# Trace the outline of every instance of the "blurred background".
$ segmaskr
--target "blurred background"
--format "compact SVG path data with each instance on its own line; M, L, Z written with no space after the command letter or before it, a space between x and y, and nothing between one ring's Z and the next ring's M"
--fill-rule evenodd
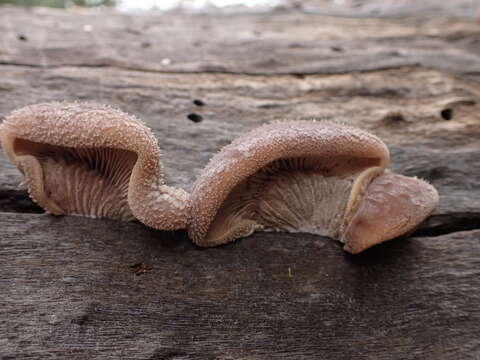
M476 10L480 5L479 0L460 0L450 1L428 0L421 1L411 0L293 0L0 0L0 5L4 4L17 5L25 7L39 6L57 8L88 7L112 7L122 11L145 11L158 10L162 11L181 10L199 11L218 9L234 10L239 9L261 10L278 9L300 9L304 11L334 15L357 16L400 16L437 13L459 16L474 17L479 15Z

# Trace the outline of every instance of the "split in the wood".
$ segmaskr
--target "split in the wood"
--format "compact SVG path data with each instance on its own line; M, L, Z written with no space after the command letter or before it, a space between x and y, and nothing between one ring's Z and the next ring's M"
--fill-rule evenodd
M412 235L416 237L433 237L456 232L480 229L480 213L470 212L464 212L462 213L438 214L433 215L424 221Z

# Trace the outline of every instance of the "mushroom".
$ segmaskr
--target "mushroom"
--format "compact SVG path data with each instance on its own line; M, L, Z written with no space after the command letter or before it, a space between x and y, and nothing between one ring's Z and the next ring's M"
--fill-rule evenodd
M345 250L351 253L358 253L373 245L411 231L423 221L434 209L438 202L438 194L434 187L422 180L395 174L386 169L389 163L389 152L385 144L377 137L363 130L330 122L298 121L294 122L281 122L265 125L242 136L215 155L200 175L190 196L190 218L188 224L188 236L199 246L214 246L248 236L257 230L272 231L305 232L331 237L342 242Z
M116 219L126 221L136 218L151 227L168 230L186 227L188 195L182 190L166 186L163 182L160 154L157 142L150 129L137 119L111 107L87 103L65 103L53 102L28 106L12 112L0 126L0 139L5 153L24 175L31 198L42 207L53 214L67 214Z

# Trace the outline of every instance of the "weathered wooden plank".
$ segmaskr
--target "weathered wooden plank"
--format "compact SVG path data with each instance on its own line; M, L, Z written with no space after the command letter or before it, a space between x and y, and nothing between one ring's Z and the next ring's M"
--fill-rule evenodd
M2 49L0 53L0 63L33 66L106 66L164 72L206 72L264 74L280 74L343 73L355 71L368 71L416 65L464 73L480 73L480 52L474 45L480 31L480 23L467 20L440 18L419 18L415 20L353 19L289 12L261 15L244 14L193 16L177 14L173 16L152 15L130 16L104 11L78 11L74 17L67 12L43 9L27 11L5 7L0 11L0 29ZM23 35L27 40L19 40L19 33Z
M168 233L151 230L140 224L43 215L19 188L20 173L0 157L0 358L208 359L478 359L480 355L480 231L480 149L479 22L441 17L354 20L301 13L333 10L318 7L324 0L312 0L297 6L297 12L188 16L181 14L133 16L90 12L29 11L0 7L0 118L17 107L48 100L93 101L115 105L145 120L160 140L168 183L189 190L200 170L217 150L243 132L271 120L316 118L345 122L368 129L382 137L391 146L393 170L429 179L439 190L442 200L435 214L416 233L418 237L390 241L355 257L344 253L338 243L313 235L261 233L226 246L205 250L195 248L182 232ZM398 3L396 13L386 1L378 15L390 15L432 7L431 0L404 7L407 2ZM358 4L357 16L373 15L375 1ZM456 7L459 15L476 4L463 0L464 8ZM451 4L443 2L435 14L443 14ZM201 122L191 122L189 114L201 115ZM201 99L204 106L195 105L193 99Z
M288 1L286 6L292 6L297 5L297 9L301 11L327 15L354 17L392 17L427 15L430 17L437 16L449 17L454 16L470 18L478 17L479 5L477 0L457 0L453 2L440 2L436 0L425 0L421 1L409 0L371 0L349 1L309 0L304 0L300 2Z
M77 359L95 356L106 359L256 359L311 358L347 359L357 358L396 359L477 359L480 351L480 231L451 234L435 238L417 238L393 241L374 248L359 256L348 256L335 241L310 235L258 234L223 247L199 250L181 235L150 230L138 224L76 218L1 213L2 235L0 242L0 279L2 291L0 353L7 358L56 358L68 356ZM141 275L134 275L130 266L142 262L152 269Z
M163 74L107 68L89 68L67 67L51 69L33 69L14 66L0 66L0 116L4 116L13 109L34 102L58 100L96 101L113 104L135 114L160 133L170 127L182 127L180 133L205 132L204 128L223 135L224 141L228 141L239 133L259 124L277 119L317 118L345 122L374 131L389 143L425 143L431 147L441 148L446 144L453 146L470 145L472 137L480 138L479 115L480 84L467 77L459 78L443 72L409 67L386 71L324 76L320 75L304 76L255 76L220 74ZM191 111L203 115L204 121L195 125L186 117ZM195 106L192 101L198 98L202 99L206 106ZM450 108L450 116L441 115Z
M5 66L0 68L4 96L0 98L0 114L5 115L15 108L31 103L63 99L69 101L82 100L113 104L142 118L153 128L162 149L167 181L171 184L189 190L197 175L216 151L240 134L256 126L278 119L324 119L344 122L365 128L382 137L390 146L392 153L392 168L401 173L425 178L433 183L439 190L442 200L436 213L440 215L466 213L474 213L480 218L480 177L471 175L480 173L478 158L480 154L480 85L436 71L411 68L360 74L294 77L290 76L256 76L213 74L156 74L115 69L90 69L66 68L39 70ZM21 180L20 174L1 154L0 189L16 191ZM192 113L202 116L202 121L196 124L187 118ZM441 116L447 109L452 113L450 121ZM205 105L199 107L193 103L193 99L201 99ZM449 218L442 217L445 223Z

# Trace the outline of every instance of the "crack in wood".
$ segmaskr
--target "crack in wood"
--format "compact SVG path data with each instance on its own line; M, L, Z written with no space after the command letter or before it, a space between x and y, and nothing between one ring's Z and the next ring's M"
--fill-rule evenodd
M463 231L468 231L480 229L480 213L468 212L459 212L461 213L441 214L435 214L426 219L420 226L411 236L414 237L433 237Z
M411 237L433 237L457 232L475 230L480 229L480 213L472 212L455 212L447 214L435 214L426 219L420 226L420 227L411 234ZM26 190L0 190L0 213L10 213L39 214L46 212L31 200Z
M29 196L27 191L23 190L0 190L0 212L11 213L44 213L45 211L31 200Z
M48 69L77 68L106 68L131 71L144 73L188 75L201 74L232 75L259 77L268 77L289 76L302 77L310 75L339 75L352 73L352 69L335 69L324 71L317 70L291 71L262 72L258 71L253 72L236 70L231 70L211 68L206 67L198 70L180 70L176 69L168 70L162 70L136 67L134 66L123 66L107 64L89 64L67 63L56 65L46 65L27 63L20 63L0 61L0 66L14 66L32 68ZM355 69L355 73L370 73L388 70L398 70L407 68L420 68L421 64L417 62L407 62L400 64L380 64L376 67ZM475 74L477 72L469 72Z

